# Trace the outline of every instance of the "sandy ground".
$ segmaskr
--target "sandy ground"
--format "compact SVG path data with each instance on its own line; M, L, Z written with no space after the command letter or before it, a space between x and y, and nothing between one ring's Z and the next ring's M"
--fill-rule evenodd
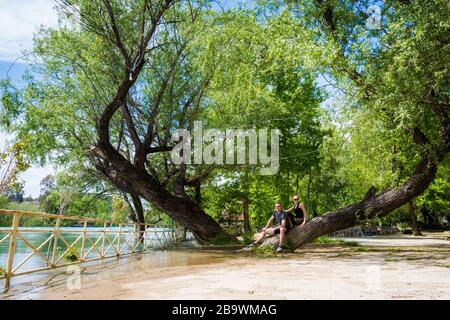
M260 257L240 252L229 252L209 250L180 250L152 252L90 266L83 266L80 277L72 270L67 270L27 283L21 283L3 295L2 299L450 299L450 241L430 238L395 237L387 238L370 237L356 240L362 245L354 247L334 244L309 245L295 252L266 257Z

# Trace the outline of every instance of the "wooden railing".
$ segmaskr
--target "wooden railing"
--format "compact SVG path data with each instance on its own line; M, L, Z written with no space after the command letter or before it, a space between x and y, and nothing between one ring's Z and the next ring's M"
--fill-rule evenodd
M0 226L0 247L8 245L7 255L0 255L0 277L5 279L5 288L9 288L12 277L39 271L66 266L72 264L142 252L151 248L163 248L174 244L183 238L184 234L183 230L168 226L160 226L144 224L115 222L111 220L107 220L22 211L0 210L0 217L12 217L11 227ZM38 221L45 222L46 227L21 227L21 222L27 218L34 218ZM16 249L19 242L30 252L26 255L17 259ZM66 222L78 222L82 227L63 227ZM36 257L40 258L40 266L36 267ZM89 227L93 223L101 227Z

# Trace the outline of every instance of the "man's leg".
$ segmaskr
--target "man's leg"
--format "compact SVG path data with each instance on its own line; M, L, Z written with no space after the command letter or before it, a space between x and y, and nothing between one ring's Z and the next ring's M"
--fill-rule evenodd
M280 235L279 242L279 246L282 246L284 242L286 232L286 228L282 226L280 228Z
M262 231L260 235L254 243L255 245L260 243L266 236L267 235L274 235L274 228L270 228L266 229L266 231Z
M266 232L264 231L262 231L258 237L254 242L255 245L260 243L265 237L266 236Z

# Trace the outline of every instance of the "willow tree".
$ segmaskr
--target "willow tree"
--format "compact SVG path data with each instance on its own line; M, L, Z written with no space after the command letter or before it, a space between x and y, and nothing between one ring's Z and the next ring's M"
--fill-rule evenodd
M201 69L193 67L197 48L191 45L200 26L197 22L204 7L203 1L145 0L120 1L104 0L88 0L70 1L57 1L62 25L57 29L42 29L35 37L33 69L34 73L28 76L26 88L4 87L4 97L20 94L17 103L5 106L9 129L17 134L17 139L31 140L29 154L44 162L49 159L66 166L72 163L82 163L89 169L94 168L121 191L131 195L135 209L143 209L139 199L143 198L176 221L190 229L200 241L211 240L224 233L219 224L202 210L199 204L187 195L185 190L197 175L195 168L189 170L183 165L176 165L170 161L171 136L174 129L185 128L189 130L205 106L204 93L214 67Z
M312 119L316 113L319 99L314 86L314 77L300 67L293 55L283 55L284 49L290 50L290 43L277 42L278 34L260 25L254 14L230 15L209 11L199 2L179 1L132 1L127 3L106 1L65 1L61 3L61 20L66 22L64 27L57 29L44 29L36 36L34 51L37 60L33 71L40 76L28 76L26 88L5 88L4 96L19 95L18 102L7 106L9 129L16 133L18 139L31 139L30 155L44 161L50 159L65 165L74 164L80 167L80 162L89 173L93 168L120 190L131 197L130 206L142 213L136 215L143 219L141 199L145 200L190 230L203 242L224 234L218 223L203 211L198 201L201 181L212 172L215 166L174 165L169 156L173 145L170 139L174 129L183 128L190 130L195 120L200 119L207 125L220 129L257 127L274 128L283 123L283 116L294 116L300 111ZM286 132L297 126L298 122L291 121L283 126ZM313 103L315 112L307 113ZM296 87L302 81L303 88ZM281 78L289 80L287 85Z
M307 50L300 53L310 56L313 68L320 68L333 85L353 100L353 107L366 111L367 115L384 130L389 129L403 143L402 148L410 150L408 160L414 168L398 187L379 192L373 188L369 189L364 198L355 203L313 219L306 226L293 228L288 235L295 248L319 236L353 226L365 220L388 215L393 210L406 204L426 190L435 177L438 167L448 157L450 138L449 105L449 37L448 2L439 0L429 1L386 1L374 9L370 1L317 1L289 1L289 5L278 9L280 13L273 21L282 20L292 33L308 31Z

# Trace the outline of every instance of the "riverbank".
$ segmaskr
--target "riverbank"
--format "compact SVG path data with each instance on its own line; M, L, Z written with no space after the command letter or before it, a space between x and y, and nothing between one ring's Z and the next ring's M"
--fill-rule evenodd
M234 251L196 250L175 250L152 252L135 256L126 261L122 259L106 262L100 266L82 267L80 282L72 274L69 279L62 271L51 281L41 279L41 289L37 283L27 288L25 284L16 285L4 298L9 299L23 298L36 299L450 299L450 241L441 239L403 237L375 237L355 239L361 245L329 244L311 244L293 253L286 253L273 256L257 256Z

